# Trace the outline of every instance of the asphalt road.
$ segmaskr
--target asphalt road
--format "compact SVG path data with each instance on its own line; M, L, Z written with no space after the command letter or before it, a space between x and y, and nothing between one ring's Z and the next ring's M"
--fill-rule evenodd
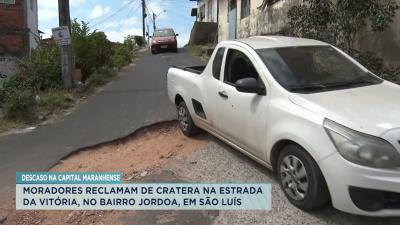
M161 169L165 171L171 171L174 175L175 179L193 182L267 182L272 184L272 210L268 211L246 210L221 211L205 212L200 211L194 212L188 212L180 211L174 212L173 221L169 224L224 225L238 224L243 225L347 225L400 225L400 218L376 218L352 215L337 210L330 206L311 212L305 212L293 206L286 198L274 174L269 170L247 157L243 154L220 141L210 135L210 142L205 146L190 156L185 158L172 160ZM159 211L161 212L147 212L143 211L143 217L149 219L143 221L152 221L151 218L157 218L171 212ZM193 214L193 218L198 218L198 223L193 223L187 220L188 214ZM161 177L167 177L164 172ZM151 224L163 224L155 222Z
M81 105L71 114L58 120L51 124L39 127L32 132L0 137L0 203L12 196L15 185L15 171L46 171L64 157L73 152L80 149L121 138L130 134L141 127L162 121L175 119L175 110L173 104L167 99L166 80L166 72L170 65L180 65L180 66L201 64L203 63L192 58L187 50L180 50L179 53L165 53L153 55L148 51L143 53L135 65L125 69L108 85Z

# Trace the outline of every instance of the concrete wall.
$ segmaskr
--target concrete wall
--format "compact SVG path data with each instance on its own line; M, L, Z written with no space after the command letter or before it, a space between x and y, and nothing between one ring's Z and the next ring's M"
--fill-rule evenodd
M228 20L228 0L219 0L219 13L218 17L219 21L218 28L218 41L228 40L228 29L229 25Z
M215 23L201 22L195 22L191 32L190 40L189 41L189 45L202 45L211 44L216 42L217 28L217 24Z
M260 35L273 34L279 32L286 25L287 21L287 12L292 6L301 4L302 0L282 0L270 6L263 10L257 9L263 2L262 0L251 0L251 16L241 19L240 18L241 12L241 8L240 8L242 0L238 0L238 16L237 37L242 38L256 35Z
M241 0L237 0L237 38L242 38L257 35L275 34L282 30L287 21L287 11L293 6L301 4L303 0L281 0L263 10L256 9L262 4L263 0L251 0L251 16L241 19ZM377 53L381 57L389 64L400 64L400 10L396 10L398 11L390 28L384 32L375 33L368 29L365 29L360 37L358 42L355 47L363 52L370 51ZM229 27L228 18L228 0L219 0L219 12L218 39L219 41L228 40L228 31ZM396 0L397 4L400 5L400 0Z
M204 4L205 6L205 17L203 21L199 21L202 22L217 22L217 4L218 0L199 0L197 5L198 11Z
M292 6L296 5L301 4L302 0L282 0L268 7L264 10L256 9L262 4L263 0L250 0L251 13L248 17L241 19L241 0L237 0L237 38L242 38L256 35L260 35L271 34L279 32L285 25L287 20L287 12ZM228 0L220 0L220 13L219 18L220 22L219 27L219 41L228 39L228 30L229 26L228 19Z
M397 12L393 22L390 28L383 32L374 33L369 29L365 29L360 36L358 44L355 47L360 50L366 52L364 51L369 51L377 53L381 58L385 59L385 63L395 65L400 65L400 8ZM400 5L400 0L396 0L397 4Z

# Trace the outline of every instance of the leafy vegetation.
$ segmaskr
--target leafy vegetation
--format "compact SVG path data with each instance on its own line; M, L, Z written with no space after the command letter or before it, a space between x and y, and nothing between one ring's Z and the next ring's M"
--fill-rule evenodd
M192 55L197 57L202 56L203 53L202 46L195 45L197 46L191 46L189 47Z
M376 32L383 31L387 29L393 21L396 11L400 7L392 0L383 1L379 0L305 0L302 5L292 7L288 13L289 21L288 25L290 34L298 36L322 40L333 44L347 51L353 48L357 36L363 28L369 25L372 30Z
M395 82L400 79L396 73L400 68L388 68L384 66L384 61L371 52L360 52L354 49L355 43L362 30L367 27L374 32L380 32L386 30L393 21L396 11L399 7L394 0L387 0L383 1L379 0L304 0L304 4L292 7L288 13L289 22L286 31L289 35L309 38L321 40L337 46L353 56L362 64L371 70L376 74ZM387 72L395 72L395 75L388 76Z
M139 47L144 47L144 43L145 44L142 36L134 36L134 39L136 43Z
M5 128L12 127L12 124L29 123L44 119L49 115L69 108L74 105L79 98L88 94L92 93L95 88L106 84L114 77L117 72L115 68L120 68L131 63L137 52L137 43L136 37L132 36L126 37L124 43L113 43L108 40L104 32L100 32L96 30L90 31L89 24L83 21L79 23L76 19L72 22L71 29L71 34L76 68L81 69L83 81L84 82L71 89L64 89L62 85L61 74L61 64L59 48L54 46L40 46L32 52L31 56L23 58L18 62L17 71L14 75L4 82L3 86L0 90L0 105L3 109L6 121L0 119L0 129Z
M82 70L83 81L85 80L93 73L95 69L101 66L106 65L110 63L111 55L112 52L111 43L107 38L104 32L100 32L96 31L90 32L88 24L84 22L78 23L76 19L71 23L71 33L73 49L74 50L76 67Z

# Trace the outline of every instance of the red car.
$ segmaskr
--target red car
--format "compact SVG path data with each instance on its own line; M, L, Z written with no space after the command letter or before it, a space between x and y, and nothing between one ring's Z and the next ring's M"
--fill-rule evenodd
M175 38L179 35L175 33L173 29L156 29L152 37L151 48L152 53L154 54L161 51L166 50L171 50L175 52L179 51L178 50L177 45L177 38Z

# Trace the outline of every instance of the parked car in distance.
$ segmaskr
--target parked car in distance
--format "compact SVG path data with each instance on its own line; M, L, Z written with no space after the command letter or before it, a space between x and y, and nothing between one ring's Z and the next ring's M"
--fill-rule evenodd
M291 203L306 211L320 208L330 202L335 208L349 213L370 216L400 216L400 86L379 78L342 51L326 43L314 40L276 36L264 36L219 43L206 66L170 68L167 75L168 94L170 99L177 107L179 124L183 133L188 136L196 135L200 128L209 132L255 160L276 172L283 191Z
M153 34L152 38L151 47L152 54L154 54L161 51L167 51L167 50L176 52L178 51L177 42L177 38L178 34L175 34L174 30L169 28L166 28L162 29L156 29Z

